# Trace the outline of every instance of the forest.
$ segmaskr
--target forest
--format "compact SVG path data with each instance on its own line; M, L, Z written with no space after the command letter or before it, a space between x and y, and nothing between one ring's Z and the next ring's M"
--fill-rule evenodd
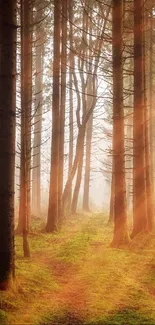
M22 325L155 325L155 0L0 0L0 324Z

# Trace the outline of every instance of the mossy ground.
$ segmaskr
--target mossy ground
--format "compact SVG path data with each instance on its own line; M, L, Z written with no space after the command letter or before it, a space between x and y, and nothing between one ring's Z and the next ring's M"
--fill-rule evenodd
M144 235L134 240L128 249L114 249L109 247L112 239L112 226L107 226L107 220L105 215L90 215L82 216L75 216L72 220L68 220L67 225L63 227L60 233L50 234L36 233L30 235L31 259L23 259L21 236L16 238L16 282L9 291L0 293L0 324L25 324L78 325L82 324L97 325L132 325L155 324L155 237L148 235Z

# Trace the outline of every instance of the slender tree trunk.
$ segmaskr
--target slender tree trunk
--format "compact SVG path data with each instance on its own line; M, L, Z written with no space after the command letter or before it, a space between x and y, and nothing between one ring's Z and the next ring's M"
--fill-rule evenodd
M66 97L66 80L67 60L67 15L68 11L67 8L67 4L68 0L63 0L62 3L62 17L61 21L62 27L62 41L61 62L61 97L60 118L60 132L59 153L59 219L62 219L63 212L62 211L62 200L63 184L64 164L64 151L65 131L65 117Z
M146 195L147 213L148 231L152 232L154 227L153 205L153 189L151 175L151 161L150 152L149 133L149 128L150 124L148 118L148 102L147 98L148 94L147 88L149 85L149 81L147 77L148 73L148 66L147 62L145 46L146 38L146 31L144 34L143 43L144 41L143 48L143 53L144 57L143 61L144 81L144 117L145 137L145 159L146 179ZM145 26L146 22L147 17L145 17L144 22Z
M44 51L43 40L43 30L42 25L38 25L40 26L37 26L36 35L36 67L35 90L35 106L34 129L34 136L33 155L33 159L32 182L32 211L34 215L40 215L41 211L41 143L42 121L42 92L43 84L42 86L43 78L43 55ZM36 22L39 22L42 18L42 13L41 11L42 9L38 3L37 9Z
M32 1L23 0L21 8L21 20L22 26L21 31L22 53L23 54L22 58L23 62L21 62L22 87L21 91L22 97L22 103L21 101L22 109L22 113L24 126L24 130L21 130L23 138L22 150L23 152L23 163L24 167L21 166L21 169L24 168L24 181L23 188L24 193L23 218L23 245L24 257L29 257L30 253L28 241L28 235L30 215L30 181L31 159L31 116L32 94L32 34L31 30L32 18Z
M73 75L74 63L73 44L73 28L72 24L73 8L72 9L73 2L74 1L70 0L69 7L69 15L70 29L69 36L70 46L69 65L70 65L69 70L69 159L68 174L68 178L70 174L72 169L73 159L73 135L74 137L73 130L73 86ZM68 206L67 208L69 213L71 209L72 193L72 183L68 192Z
M147 108L145 105L145 155L146 173L146 190L147 208L147 213L148 227L148 231L152 232L154 224L153 211L153 194L152 187L151 172L150 163L149 144L148 127Z
M47 224L45 230L48 232L52 232L57 230L58 220L58 195L59 187L58 183L59 169L59 125L59 87L60 65L60 11L61 7L60 4L60 0L54 0L54 47L53 70L53 95L52 100L53 98L52 109L52 132L51 155L51 162L50 183L49 200L48 215Z
M74 191L72 202L71 211L72 214L75 214L77 210L78 199L79 195L80 188L82 176L83 161L84 155L84 148L85 132L86 128L84 126L81 131L82 132L79 147L79 157L77 173L77 177L75 186Z
M90 179L91 167L91 149L92 143L93 123L93 113L92 113L88 121L86 129L86 159L85 168L84 185L83 206L83 210L87 211L88 212L90 211L89 202ZM87 86L87 91L86 108L88 111L92 103L92 99L91 94L93 93L92 86L92 79L93 75L92 66L92 54L91 50L92 46L92 15L91 10L89 13L90 21L87 21L89 37L88 39L87 62L88 75ZM87 4L88 6L89 9L89 0Z
M144 57L143 56L143 0L135 0L134 3L134 106L133 129L133 168L134 172L133 189L133 231L130 238L132 238L141 232L147 230L146 192L145 175L145 142L144 119L144 89L143 84L144 80L143 61Z
M17 4L16 0L0 1L0 174L0 224L1 222L0 232L0 290L5 290L8 288L12 275L14 275L14 183L15 161L15 121L16 99L16 14Z
M85 171L84 184L84 188L83 205L83 210L87 211L88 212L90 211L89 204L89 198L90 180L91 162L91 148L92 140L93 122L93 114L92 114L88 122L86 130L86 158Z
M81 54L82 60L80 57L78 60L78 67L80 74L81 81L82 87L82 96L81 100L82 104L82 121L85 114L87 110L87 104L86 100L87 96L86 97L87 89L87 83L89 79L89 75L86 83L83 73L84 69L88 70L88 66L86 58L88 57L88 41L87 37L88 31L88 16L86 12L87 4L87 0L84 1L83 21L83 30L82 41L81 46L82 44L81 50ZM80 126L80 118L79 114L77 114L77 121L78 127L82 128L81 129L81 134L79 150L79 159L77 171L77 176L74 190L71 208L71 213L75 215L77 208L78 200L80 189L82 178L82 174L84 155L84 144L85 140L86 126Z
M123 98L123 71L122 60L123 40L122 36L123 30L123 1L119 0L117 1L113 0L112 28L112 34L113 42L112 40L113 52L113 129L114 135L113 140L114 162L115 177L114 188L115 195L114 196L114 235L112 243L112 247L118 247L125 244L128 244L129 239L127 229L127 218L126 195L125 172L124 135L124 121Z
M72 163L72 168L67 180L63 194L63 207L64 213L68 203L68 196L70 192L72 184L72 182L76 173L78 165L80 153L80 150L83 134L81 127L79 130L78 138L77 136L76 150L73 165Z
M21 150L20 183L20 198L19 221L18 226L16 230L16 234L23 234L23 245L24 257L29 257L30 255L28 240L29 221L30 215L30 180L31 158L31 116L32 94L32 34L31 30L32 16L32 5L31 1L22 0L21 5Z
M150 148L151 170L152 188L153 192L153 200L155 195L154 176L154 123L155 119L153 107L153 31L153 14L151 9L150 26L150 31L149 40L150 44L149 53L149 102L150 110L149 108L150 126ZM153 213L154 211L154 200L153 201Z
M115 185L114 180L115 175L114 170L114 157L112 157L112 173L111 182L111 186L110 201L110 205L109 218L108 223L110 223L114 222L114 183ZM113 153L112 154L113 156Z
M127 210L128 212L131 211L132 203L132 195L131 195L133 184L132 172L133 170L133 151L132 153L133 145L133 116L131 113L127 118L127 133L126 131L127 137L127 160L126 164L127 170L126 174L127 178L126 185L127 183ZM131 106L131 103L130 104Z

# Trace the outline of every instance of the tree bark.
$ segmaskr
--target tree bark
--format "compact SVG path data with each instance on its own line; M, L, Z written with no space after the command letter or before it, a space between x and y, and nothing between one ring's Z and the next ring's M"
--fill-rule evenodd
M43 29L42 24L36 25L36 64L35 91L35 105L34 128L34 134L33 155L33 159L32 182L32 211L34 215L40 215L41 211L41 141L42 135L41 137L42 127L42 105L43 71L43 55L44 51L43 38ZM42 7L39 2L37 6L36 23L42 20Z
M108 223L110 223L114 222L114 183L115 185L114 180L115 175L114 170L114 157L112 157L112 173L111 182L111 186L110 201L110 205L109 216ZM112 151L112 155L114 155L113 153Z
M93 114L92 114L88 122L86 130L86 160L85 171L84 184L84 188L83 205L83 210L90 212L89 201L89 197L90 181L91 163L91 148L92 140L93 122Z
M134 172L133 187L133 230L131 236L131 238L135 237L139 233L147 230L147 221L146 198L145 170L145 141L144 118L144 79L143 58L144 60L143 51L143 0L135 0L134 3L134 105L133 128L133 168Z
M16 16L17 4L16 0L0 1L0 77L0 181L0 224L1 222L0 232L0 290L6 290L9 286L11 278L15 271L14 266L14 184L15 162L15 123L16 101L16 27Z
M64 151L65 131L65 118L66 98L66 81L67 61L67 19L68 13L67 6L68 2L67 0L63 0L62 3L62 16L61 20L62 28L62 37L61 64L61 95L60 116L60 131L59 152L59 218L61 222L61 220L63 215L62 210L62 199L63 185L64 165Z
M123 68L122 64L123 60L122 56L123 46L123 1L119 0L117 1L113 0L112 27L112 36L113 58L113 130L114 134L113 139L114 166L115 175L114 190L114 234L112 244L113 247L119 247L128 244L129 240L127 229L127 216L126 195L125 172L125 165L124 142L124 120L123 97Z
M48 217L46 226L45 230L48 232L52 232L57 230L58 222L58 195L59 187L58 183L59 169L59 128L60 124L59 113L59 103L60 105L59 98L60 94L59 89L60 64L60 12L61 8L60 4L60 0L55 0L54 3L54 47L53 70L53 92L52 101L53 99L52 108L52 132L51 155L51 162L50 181L49 202L48 213Z
M29 228L30 212L30 185L31 155L31 116L32 94L32 33L31 29L32 19L32 5L31 1L22 0L21 5L21 151L20 174L20 199L19 216L18 225L16 230L16 234L23 234L25 244L27 241L27 247L24 251L24 256L27 257L27 252L29 251L28 244L28 240L24 238L27 238ZM22 246L26 248L26 245Z
M145 50L146 44L146 39L147 35L145 31L143 39L144 44L143 45L143 55L144 57L143 61L144 81L144 117L145 137L145 160L146 180L146 195L147 215L148 231L152 233L154 226L153 205L153 187L152 185L153 181L151 178L151 159L150 150L149 135L150 131L149 129L150 125L149 120L148 103L148 94L147 87L149 87L149 81L147 77L149 72L146 55L146 48ZM148 17L144 15L144 25L147 26L146 21Z
M72 91L73 85L73 75L74 63L73 44L73 28L72 24L73 12L73 7L72 9L73 2L74 1L70 0L69 7L69 19L70 27L69 38L70 46L69 65L69 155L68 174L68 178L70 174L72 169L73 159L73 135L74 137L73 130L73 89ZM68 192L68 206L67 208L69 213L71 211L72 193L72 183Z
M150 165L151 171L152 186L153 196L153 213L154 211L154 206L155 208L154 201L155 194L154 177L154 165L155 167L154 160L154 135L155 137L154 131L154 127L155 115L153 107L153 65L153 23L153 14L151 9L150 26L150 31L149 40L150 44L149 51L149 107L150 105L149 114L149 118L150 124L149 122L150 134L150 155L151 163L150 161L151 167Z
M71 213L74 214L76 213L77 209L78 199L80 188L82 176L83 163L84 153L84 148L85 132L86 128L84 126L81 130L81 136L79 146L79 157L77 173L77 177L75 186L73 196L71 208Z

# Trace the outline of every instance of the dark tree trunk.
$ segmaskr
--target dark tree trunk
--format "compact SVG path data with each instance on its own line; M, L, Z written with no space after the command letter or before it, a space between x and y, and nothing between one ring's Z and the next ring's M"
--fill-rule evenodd
M16 0L0 1L0 174L0 229L0 290L5 290L8 288L12 274L14 275L14 183L15 161L15 121L16 99L16 14L17 4Z
M123 69L122 62L123 40L122 36L123 30L123 1L119 0L117 1L113 0L112 28L112 32L113 60L113 130L114 134L113 139L114 165L115 176L114 187L114 235L112 243L112 247L117 247L128 244L129 239L127 229L127 218L126 195L125 172L125 165L124 142L124 120L123 97Z
M52 232L57 230L58 222L58 214L59 210L58 207L58 195L59 187L58 183L59 169L59 127L60 123L59 114L59 87L60 65L60 12L61 8L60 4L60 0L55 0L54 3L54 47L53 70L53 95L52 100L53 98L52 109L52 132L51 155L51 162L50 183L49 200L48 215L47 224L45 230L48 232Z
M28 240L29 221L30 215L30 179L31 157L31 116L32 94L32 34L31 30L32 16L32 5L31 1L22 0L21 5L21 150L20 181L20 201L19 218L19 222L16 230L16 234L23 234L23 243L24 257L29 257L30 255Z
M131 239L139 233L147 230L147 221L146 198L145 170L145 142L144 119L144 89L143 85L144 81L143 60L144 59L143 52L143 4L144 6L143 0L135 0L134 3L134 106L133 129L133 168L134 172L133 187L133 231L131 235Z

